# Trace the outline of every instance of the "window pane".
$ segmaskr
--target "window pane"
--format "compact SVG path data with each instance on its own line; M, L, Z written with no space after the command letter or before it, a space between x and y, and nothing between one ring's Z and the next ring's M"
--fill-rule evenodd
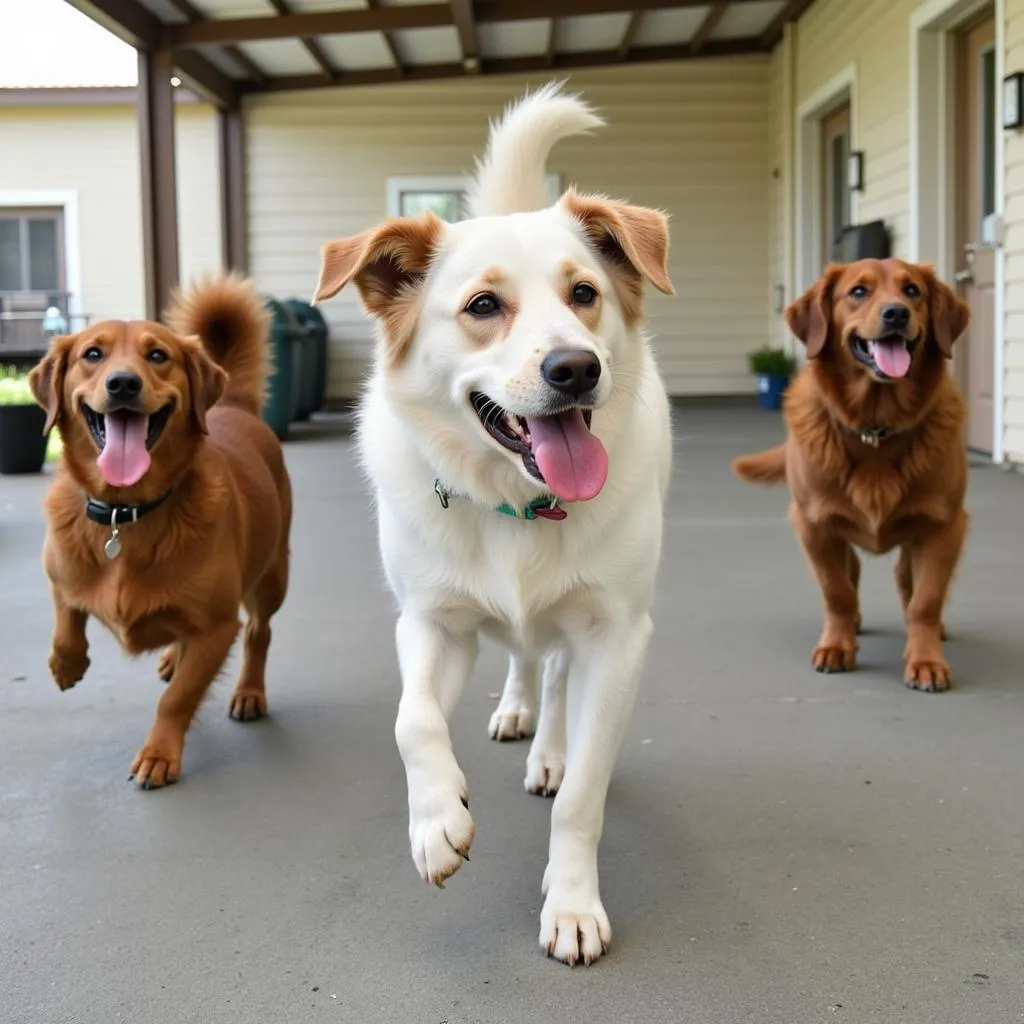
M982 219L995 211L995 182L996 104L995 52L991 49L982 54L981 67L982 82L981 87L981 149Z
M460 220L462 216L463 194L459 192L402 192L400 199L402 216L415 216L429 210L446 221L453 222Z
M58 250L57 243L57 221L53 218L33 218L28 221L30 279L28 288L33 291L57 291L59 286Z
M20 221L12 218L1 218L0 223L0 291L17 291L22 289L21 269L20 234Z

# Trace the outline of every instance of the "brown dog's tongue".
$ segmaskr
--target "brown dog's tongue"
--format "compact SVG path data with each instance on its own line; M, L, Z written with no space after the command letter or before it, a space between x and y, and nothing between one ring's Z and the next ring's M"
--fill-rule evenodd
M97 465L109 485L117 487L131 486L138 482L149 468L151 460L146 445L147 415L122 410L105 415L105 445L97 461Z
M877 366L886 376L894 378L902 378L906 376L911 364L911 356L903 340L880 340L874 343L874 359Z

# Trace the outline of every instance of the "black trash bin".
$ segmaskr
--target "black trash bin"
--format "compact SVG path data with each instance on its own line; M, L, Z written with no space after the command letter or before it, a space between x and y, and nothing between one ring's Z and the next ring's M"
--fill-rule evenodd
M289 427L296 417L298 401L298 379L300 368L301 351L295 340L297 332L294 318L288 308L279 301L268 297L264 299L264 306L272 316L270 339L273 367L262 412L263 417L279 439L285 440Z
M285 303L294 315L305 332L305 349L303 406L308 408L311 413L316 412L323 408L326 395L328 344L328 329L325 321L319 310L304 300L293 298Z

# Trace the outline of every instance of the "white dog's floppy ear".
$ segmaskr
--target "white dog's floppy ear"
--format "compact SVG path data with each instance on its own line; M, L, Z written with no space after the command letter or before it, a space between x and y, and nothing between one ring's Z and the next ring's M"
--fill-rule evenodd
M579 223L590 242L617 269L614 279L623 310L629 320L638 319L642 311L643 283L644 278L663 294L675 294L667 268L669 241L667 218L662 212L598 196L583 196L571 189L562 196L561 205Z
M392 359L399 359L408 348L415 326L416 287L424 278L438 245L444 222L429 212L415 218L397 218L355 236L327 243L323 248L320 276L314 297L314 303L333 297L354 279L367 312L381 320Z

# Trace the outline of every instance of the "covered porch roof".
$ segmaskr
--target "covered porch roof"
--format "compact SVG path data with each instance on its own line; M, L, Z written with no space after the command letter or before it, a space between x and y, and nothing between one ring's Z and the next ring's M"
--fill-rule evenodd
M799 18L813 0L448 0L439 3L416 0L66 0L136 48L139 53L138 101L143 179L143 214L148 316L158 317L179 277L174 165L173 87L179 79L215 105L219 111L222 230L225 266L245 271L247 262L243 101L247 94L548 71L655 61L678 61L770 52L782 37L784 25Z

